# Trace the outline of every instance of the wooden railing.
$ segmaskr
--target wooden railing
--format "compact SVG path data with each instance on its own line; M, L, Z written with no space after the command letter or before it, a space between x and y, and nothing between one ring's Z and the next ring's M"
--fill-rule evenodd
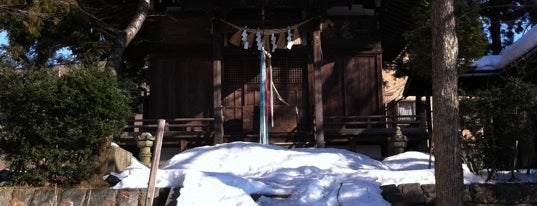
M388 116L378 115L376 116L332 116L324 117L324 130L326 142L331 142L341 144L354 144L368 138L381 141L395 134L396 127L400 127L404 135L416 138L420 138L425 137L426 129L425 115L410 115ZM214 132L214 118L176 118L174 119L166 119L166 127L164 133L163 144L169 146L175 145L179 146L182 152L188 145L202 145L213 144ZM129 121L122 134L122 141L131 143L144 132L148 132L155 136L157 131L157 119L138 119Z
M376 115L374 116L329 116L324 118L324 131L327 136L356 136L360 135L381 136L390 136L394 134L396 127L400 127L404 135L419 135L425 133L426 126L425 115L396 115L392 116Z
M206 142L212 144L212 140L214 131L214 118L176 118L172 119L166 119L166 125L163 137L163 143L167 145L180 145L181 151L185 149L188 143L197 141L202 142ZM138 137L144 132L148 132L155 136L157 131L157 127L158 119L139 119L128 121L127 126L124 128L121 136L123 140L130 139L134 139Z

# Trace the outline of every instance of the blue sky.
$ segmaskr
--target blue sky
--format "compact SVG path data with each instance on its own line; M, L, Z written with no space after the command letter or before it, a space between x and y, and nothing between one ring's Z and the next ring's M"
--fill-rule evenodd
M62 56L66 59L72 59L75 57L73 57L70 49L66 47L65 47L58 49L57 53ZM7 36L7 32L2 30L0 32L0 47L6 45L9 43ZM2 52L2 49L0 48L0 52ZM53 64L55 64L55 62L50 62Z

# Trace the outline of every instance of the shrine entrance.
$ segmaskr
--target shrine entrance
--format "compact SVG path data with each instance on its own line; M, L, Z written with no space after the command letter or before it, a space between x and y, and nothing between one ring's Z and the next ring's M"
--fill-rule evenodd
M224 128L226 134L254 134L259 132L259 107L260 103L259 80L259 56L255 53L241 52L241 54L233 55L225 55L223 63L222 92L222 103L224 107ZM292 134L299 131L307 130L310 118L307 114L308 104L307 59L302 56L291 56L290 52L286 52L287 55L283 54L275 55L271 58L273 82L276 90L273 90L273 111L267 113L274 119L269 119L269 133L273 134L277 133Z

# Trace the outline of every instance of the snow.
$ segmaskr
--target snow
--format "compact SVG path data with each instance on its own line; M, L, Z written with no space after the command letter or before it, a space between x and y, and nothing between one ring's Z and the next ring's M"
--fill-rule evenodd
M181 195L177 198L178 205L200 206L211 205L290 205L295 206L362 205L391 205L381 197L381 185L413 183L434 184L434 160L427 153L417 152L407 152L386 158L382 161L373 160L367 156L341 149L325 148L313 148L285 149L279 146L242 142L229 143L195 148L179 153L162 165L157 172L156 187L181 187ZM112 174L123 180L112 188L118 189L125 188L146 188L148 184L150 169L133 158L132 164L122 173ZM464 183L485 183L485 177L472 174L464 165ZM516 174L522 182L537 182L537 175L534 170L531 175ZM500 174L497 181L506 181L508 174ZM433 168L429 169L429 158ZM256 201L251 196L259 197Z
M520 58L529 52L533 49L537 47L537 27L534 27L530 30L511 45L505 48L501 51L499 55L490 55L484 56L473 63L472 66L474 66L476 71L487 71L498 70L503 68L514 61Z

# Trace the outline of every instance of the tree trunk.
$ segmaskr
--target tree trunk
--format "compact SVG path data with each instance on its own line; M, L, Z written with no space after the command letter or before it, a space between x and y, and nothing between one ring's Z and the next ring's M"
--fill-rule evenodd
M110 55L107 62L106 67L113 70L113 71L117 71L121 63L122 57L125 49L135 36L138 32L142 26L148 14L149 10L150 0L140 0L136 14L133 17L131 21L127 27L118 34L110 50Z
M457 80L457 66L458 44L455 27L454 0L433 0L431 13L432 25L432 83L433 89L434 127L432 134L435 147L435 171L437 203L442 206L456 206L464 204L462 196L464 184L463 183L463 177L460 142L459 137L458 109Z
M117 35L116 39L110 50L110 55L106 64L106 68L111 70L117 72L118 69L121 62L124 51L127 46L138 32L140 29L149 11L150 0L140 0L137 11L133 18L127 27ZM101 177L109 172L106 167L101 166L106 164L107 159L108 161L111 139L99 148L101 149L94 155L95 175L91 179L97 179L94 177Z
M499 14L500 12L496 9L492 9L494 10L490 12L490 23L489 32L491 40L491 46L492 54L496 55L500 53L502 49L501 28L501 24Z

